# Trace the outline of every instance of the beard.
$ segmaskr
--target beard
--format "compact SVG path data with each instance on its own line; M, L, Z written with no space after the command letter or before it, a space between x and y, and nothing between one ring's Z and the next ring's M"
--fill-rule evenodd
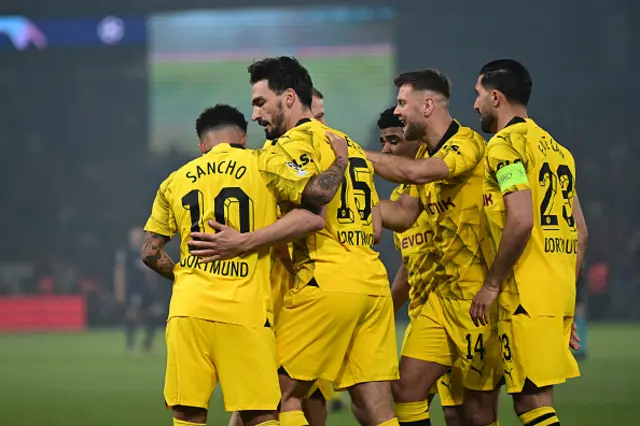
M273 117L270 130L265 125L264 129L265 131L265 135L268 140L274 140L282 136L286 132L284 112L281 100L276 104L277 110Z
M483 113L479 112L482 131L486 133L495 133L496 127L496 117L491 113Z
M404 130L404 136L406 141L414 141L421 140L426 134L426 127L424 123L406 123L406 126Z

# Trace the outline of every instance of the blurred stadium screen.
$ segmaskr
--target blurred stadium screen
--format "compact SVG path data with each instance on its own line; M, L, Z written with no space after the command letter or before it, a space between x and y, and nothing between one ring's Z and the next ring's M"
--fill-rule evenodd
M289 55L297 57L309 69L315 85L325 94L326 118L332 126L349 132L354 139L366 145L375 129L375 119L382 105L390 104L394 96L393 87L389 85L395 71L393 36L394 11L389 8L341 7L269 8L241 10L197 11L155 14L148 20L149 48L150 144L155 151L173 147L195 152L196 139L193 127L194 119L204 108L218 102L228 103L238 107L249 118L251 114L250 89L246 68L252 61L275 55ZM264 132L256 123L249 127L248 146L256 148L264 143Z

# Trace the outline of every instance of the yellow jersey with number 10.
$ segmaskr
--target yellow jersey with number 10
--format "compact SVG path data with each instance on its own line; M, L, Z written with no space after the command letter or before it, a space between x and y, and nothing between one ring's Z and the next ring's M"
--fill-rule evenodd
M283 153L305 171L315 175L329 168L336 158L325 134L330 131L346 138L348 142L349 165L345 173L345 179L335 196L326 206L326 227L321 231L309 235L293 243L293 260L296 273L296 288L301 288L314 280L323 291L375 295L390 295L390 289L386 270L373 246L374 242L373 219L373 207L378 205L379 201L373 179L373 167L366 157L362 148L343 133L328 127L314 119L304 119L278 139L276 146L277 151Z
M177 233L180 237L180 260L174 270L175 277L168 318L180 316L197 318L231 324L261 327L269 320L273 324L270 314L273 310L269 279L273 258L273 249L265 248L227 260L204 264L189 252L188 242L192 231L214 232L207 223L212 219L242 232L249 232L269 225L277 220L277 201L299 203L301 194L311 175L298 168L284 156L261 150L255 152L226 144L219 144L204 155L188 163L170 175L161 185L156 195L151 215L145 227L146 231L170 237Z
M516 309L520 304L529 314L557 316L573 315L575 300L577 249L577 232L573 212L573 204L575 193L575 163L571 153L531 119L516 117L507 126L492 137L487 146L484 188L484 208L486 213L490 238L487 255L489 262L493 262L502 237L506 214L503 196L516 191L530 190L533 203L533 214L534 222L531 236L523 253L502 288L500 303L509 310Z

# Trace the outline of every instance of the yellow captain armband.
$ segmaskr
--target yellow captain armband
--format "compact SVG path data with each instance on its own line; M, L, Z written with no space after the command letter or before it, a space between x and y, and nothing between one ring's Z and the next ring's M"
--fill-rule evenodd
M496 177L501 191L505 192L508 188L519 185L527 185L529 184L524 165L520 162L501 167L496 173Z

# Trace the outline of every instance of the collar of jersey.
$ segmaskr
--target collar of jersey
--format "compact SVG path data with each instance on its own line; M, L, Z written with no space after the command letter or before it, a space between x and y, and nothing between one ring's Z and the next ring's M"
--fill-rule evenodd
M244 148L241 144L231 144L224 142L226 143L221 143L212 148L208 153L222 151L220 150L231 148L245 149Z
M308 118L304 118L300 120L299 120L294 127L294 128L302 125L307 123L311 123L312 121L312 119ZM271 145L274 146L277 144L278 138L274 138L276 139L271 140Z
M454 119L451 123L447 130L432 152L427 146L427 150L430 156L432 156L450 139L457 133L461 125Z
M505 127L505 128L510 126L513 125L521 123L526 123L526 121L524 118L517 116L515 116L509 121Z
M309 118L304 118L300 120L299 120L294 127L297 127L307 123L309 123L313 121Z

